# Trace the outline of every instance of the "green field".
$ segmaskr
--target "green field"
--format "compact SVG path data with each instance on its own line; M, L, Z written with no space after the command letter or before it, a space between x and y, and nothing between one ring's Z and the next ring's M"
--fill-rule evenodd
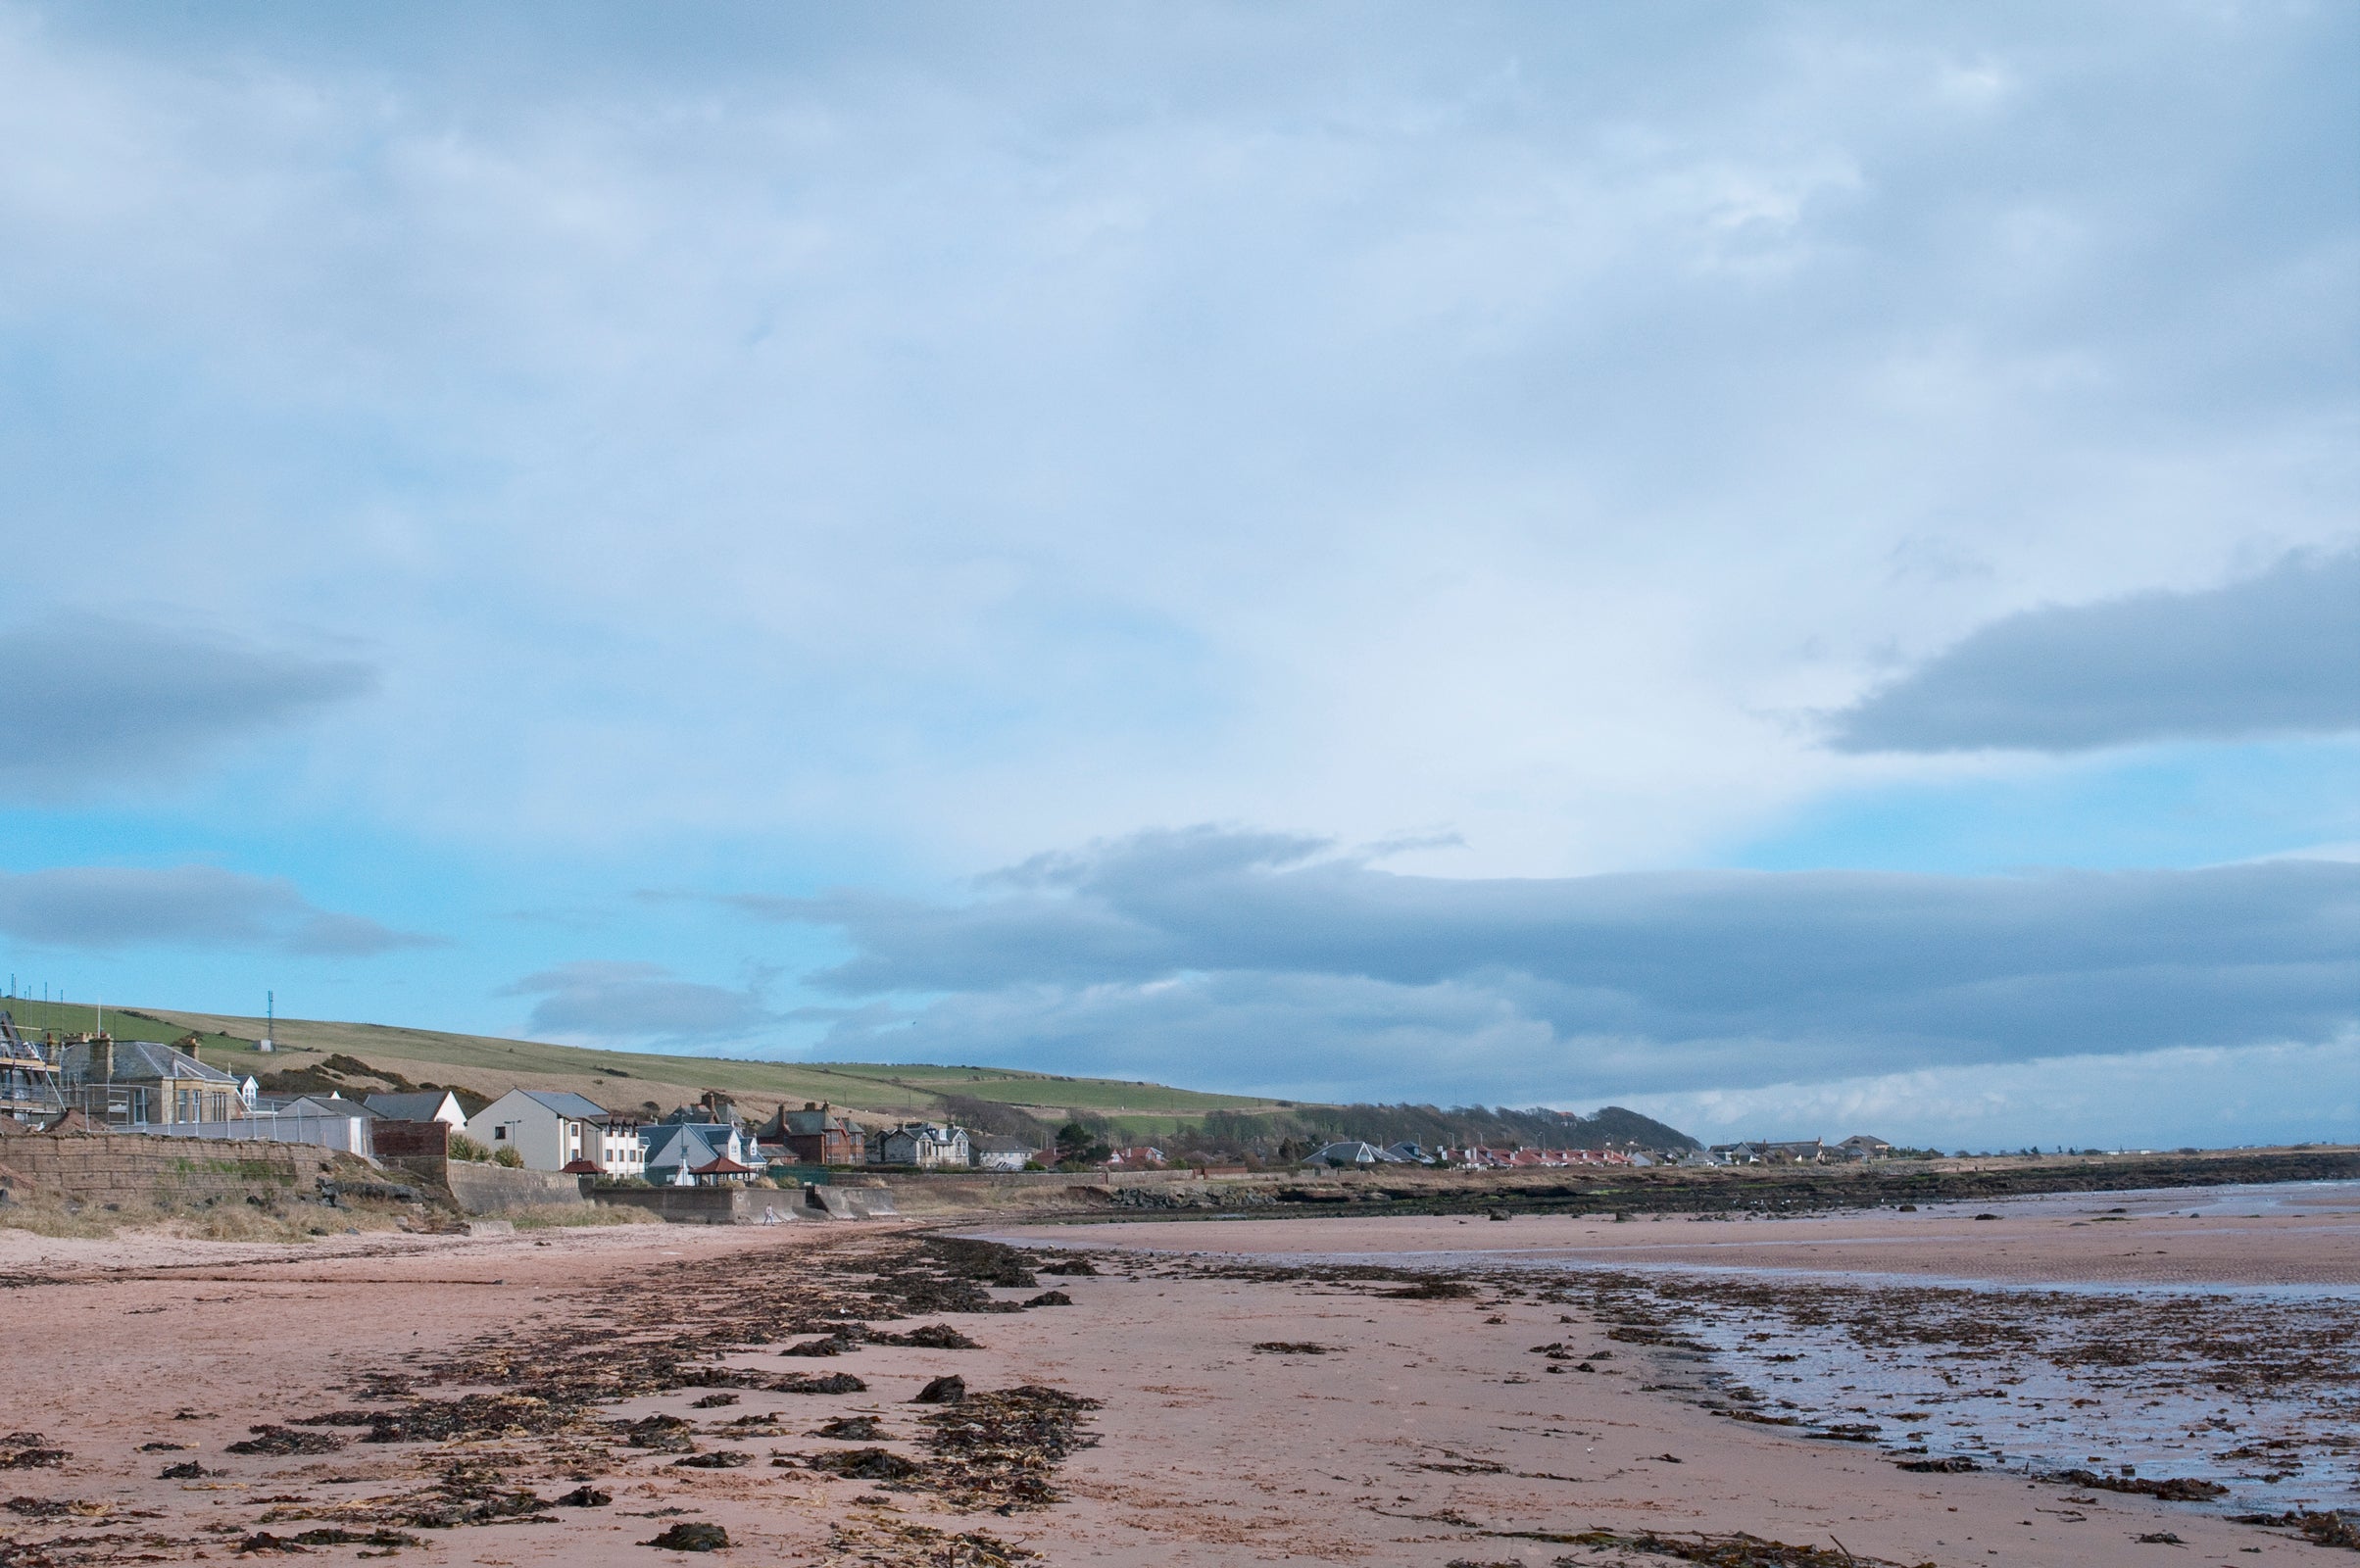
M1131 1137L1163 1136L1211 1109L1273 1109L1269 1102L1133 1081L1061 1076L976 1065L788 1062L620 1052L363 1023L280 1018L275 1023L276 1054L258 1053L263 1019L147 1007L108 1007L107 1028L119 1039L170 1041L195 1031L202 1059L232 1072L262 1074L316 1065L331 1055L350 1056L412 1080L459 1087L491 1097L514 1087L573 1091L615 1109L671 1108L710 1089L728 1093L750 1107L816 1101L886 1116L939 1116L944 1095L965 1096L1057 1116L1070 1108L1111 1118ZM79 1032L94 1028L97 1011L87 1003L7 1003L21 1029Z

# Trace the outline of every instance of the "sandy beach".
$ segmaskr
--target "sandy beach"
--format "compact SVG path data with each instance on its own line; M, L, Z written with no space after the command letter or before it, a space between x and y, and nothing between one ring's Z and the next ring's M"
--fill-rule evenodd
M1083 1248L1096 1273L1033 1273L996 1249L928 1243L909 1227L626 1228L496 1238L344 1237L303 1248L169 1241L52 1242L0 1231L0 1269L16 1320L49 1348L0 1398L0 1428L16 1434L0 1560L24 1565L234 1558L296 1546L319 1558L487 1564L681 1562L1489 1565L1678 1561L1628 1543L1742 1533L1822 1552L1785 1562L1984 1564L2329 1561L2319 1546L2185 1503L2027 1479L1998 1465L1959 1474L1904 1472L1882 1450L1712 1410L1676 1332L1635 1329L1629 1289L1554 1288L1559 1253L1590 1261L1902 1275L2343 1287L2360 1257L2360 1205L2186 1215L2218 1203L2112 1198L1982 1219L1945 1213L1728 1222L1287 1220L993 1228L992 1236L1038 1245L1035 1265ZM677 1525L721 1527L731 1544L705 1560L647 1544ZM912 1403L931 1380L963 1378L966 1406ZM1442 1272L1462 1295L1425 1293L1384 1259ZM320 1451L236 1454L229 1445L290 1435Z

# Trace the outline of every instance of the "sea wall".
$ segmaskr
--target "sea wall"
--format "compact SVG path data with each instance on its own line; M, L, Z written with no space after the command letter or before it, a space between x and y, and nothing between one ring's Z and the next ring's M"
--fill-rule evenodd
M373 1175L364 1163L314 1145L241 1140L234 1141L122 1134L66 1134L21 1133L0 1138L0 1163L29 1186L89 1201L198 1201L209 1198L263 1199L315 1195L322 1179Z
M554 1172L513 1168L480 1162L447 1161L443 1165L444 1186L462 1210L469 1214L497 1214L515 1209L552 1203L578 1203L586 1200L580 1177Z

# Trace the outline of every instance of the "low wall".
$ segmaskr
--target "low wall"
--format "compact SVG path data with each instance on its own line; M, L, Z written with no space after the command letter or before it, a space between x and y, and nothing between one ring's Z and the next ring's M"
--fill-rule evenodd
M672 1223L738 1225L795 1222L816 1217L804 1206L804 1194L795 1190L726 1187L699 1188L655 1187L651 1188L593 1188L591 1198L594 1202L642 1209Z
M60 1135L25 1133L0 1137L0 1162L27 1184L74 1199L102 1201L307 1197L317 1194L321 1178L367 1173L367 1166L319 1146L273 1142L224 1141L127 1134Z
M456 1161L443 1163L443 1182L462 1210L470 1214L494 1214L513 1209L548 1203L573 1203L586 1201L580 1177L561 1173L506 1167L482 1162ZM407 1162L387 1162L397 1168L411 1169Z

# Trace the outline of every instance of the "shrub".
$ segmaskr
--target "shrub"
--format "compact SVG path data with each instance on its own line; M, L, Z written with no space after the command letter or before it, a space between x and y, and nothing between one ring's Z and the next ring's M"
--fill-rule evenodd
M449 1136L447 1152L449 1159L469 1162L484 1162L491 1158L490 1152L480 1143L465 1134L455 1132Z
M507 1168L523 1168L524 1162L519 1152L512 1146L503 1146L491 1157L494 1164Z

